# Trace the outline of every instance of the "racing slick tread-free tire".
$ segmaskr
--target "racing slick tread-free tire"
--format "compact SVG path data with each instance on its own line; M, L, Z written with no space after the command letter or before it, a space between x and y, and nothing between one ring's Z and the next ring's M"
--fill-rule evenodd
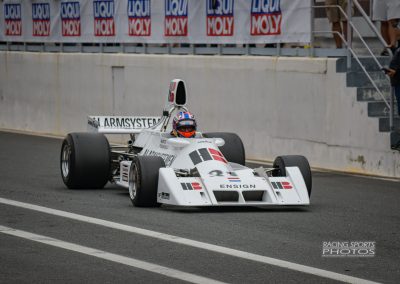
M287 176L285 167L290 167L297 166L299 169L302 175L306 185L309 198L311 196L312 182L312 176L311 171L308 160L303 156L297 155L289 155L285 156L277 156L273 164L273 167L277 169L273 175L274 176Z
M211 133L204 133L203 136L207 138L221 138L225 141L225 145L219 148L226 159L230 162L236 163L245 166L245 151L242 140L238 135L234 133L213 132Z
M130 171L129 192L130 198L134 206L141 207L154 207L162 205L157 202L158 181L159 177L159 169L165 167L165 162L161 157L153 156L137 156L132 162ZM135 194L132 194L131 187L133 182L135 186Z
M61 175L66 186L71 189L82 189L86 188L95 189L103 188L110 178L110 172L111 158L109 142L103 134L97 133L71 133L67 135L62 144L60 161Z

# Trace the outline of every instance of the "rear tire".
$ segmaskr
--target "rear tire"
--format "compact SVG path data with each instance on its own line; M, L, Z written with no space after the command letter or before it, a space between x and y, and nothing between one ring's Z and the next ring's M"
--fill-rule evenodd
M160 205L157 201L158 182L159 176L159 169L165 167L165 162L161 157L151 156L137 156L133 161L131 165L129 177L129 196L133 205L137 207L155 207Z
M274 176L287 176L286 169L284 168L289 167L297 166L299 169L303 177L305 184L306 185L309 197L311 196L312 182L312 176L311 171L308 160L303 156L297 155L289 155L285 156L278 156L275 160L273 164L273 167L277 169L273 175Z
M110 147L107 139L103 134L93 133L71 133L66 136L62 144L60 159L60 164L61 174L64 184L71 189L94 188L103 188L108 181L110 176Z
M213 132L215 133L205 133L202 135L206 138L221 138L225 141L225 145L219 148L226 159L230 162L236 163L244 166L245 164L245 151L242 140L241 139L237 134L233 133Z

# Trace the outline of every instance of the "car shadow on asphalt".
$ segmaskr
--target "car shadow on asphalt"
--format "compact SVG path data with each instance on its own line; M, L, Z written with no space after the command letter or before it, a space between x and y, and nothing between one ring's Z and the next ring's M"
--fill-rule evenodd
M266 212L272 212L276 213L283 212L310 212L310 207L292 206L288 207L276 206L261 207L257 206L218 206L196 207L186 207L170 205L163 205L159 208L163 210L184 213L228 213L239 212L243 213Z

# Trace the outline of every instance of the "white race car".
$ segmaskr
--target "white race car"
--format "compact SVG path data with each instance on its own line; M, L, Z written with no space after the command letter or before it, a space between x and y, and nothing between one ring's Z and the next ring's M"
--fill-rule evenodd
M71 189L88 188L102 188L109 181L128 189L130 198L134 206L157 206L161 204L168 204L182 206L235 206L300 205L309 205L312 184L310 167L306 158L302 156L281 156L276 158L272 168L259 168L253 169L245 166L245 152L241 139L235 133L206 133L196 132L195 138L178 138L171 134L172 127L171 118L174 113L182 110L187 111L185 83L180 79L171 80L166 106L161 117L138 117L88 116L88 133L69 133L62 143L60 163L62 178L66 186ZM124 146L110 145L104 134L129 134L131 140Z

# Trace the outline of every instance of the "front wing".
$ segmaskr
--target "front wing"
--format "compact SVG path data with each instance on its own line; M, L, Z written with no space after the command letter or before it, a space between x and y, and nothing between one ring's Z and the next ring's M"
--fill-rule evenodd
M183 177L177 177L172 168L161 168L159 172L158 191L157 200L159 203L183 206L250 206L285 205L309 205L310 201L305 183L301 173L298 167L286 167L287 177L264 177L254 176L250 170L251 175L241 175L237 178L217 177L219 178Z

